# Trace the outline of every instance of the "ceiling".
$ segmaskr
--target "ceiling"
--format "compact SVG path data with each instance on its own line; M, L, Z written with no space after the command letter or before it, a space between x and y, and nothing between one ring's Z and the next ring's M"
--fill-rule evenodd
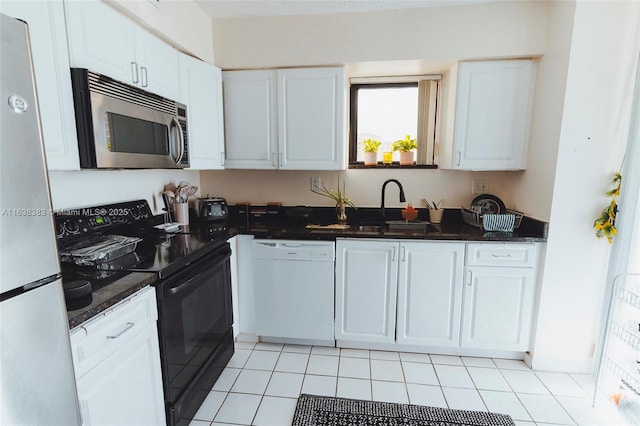
M196 0L212 18L233 18L267 16L326 14L405 9L444 6L486 2L491 0Z

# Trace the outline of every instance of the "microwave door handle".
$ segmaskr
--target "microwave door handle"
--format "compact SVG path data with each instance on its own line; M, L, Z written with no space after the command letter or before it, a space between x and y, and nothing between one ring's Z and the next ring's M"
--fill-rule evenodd
M185 147L184 140L184 136L179 122L174 116L172 119L172 124L175 124L177 128L180 141L180 154L175 160L176 165L179 165L184 155Z

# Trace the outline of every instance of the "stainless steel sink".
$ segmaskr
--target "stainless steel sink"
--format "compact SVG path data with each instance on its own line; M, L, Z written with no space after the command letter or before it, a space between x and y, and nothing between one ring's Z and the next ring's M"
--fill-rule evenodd
M360 225L358 226L357 226L356 230L362 232L374 232L378 233L382 231L383 227L376 225Z
M409 231L426 232L431 222L425 221L421 221L417 220L411 221L403 221L386 221L385 223L390 231Z

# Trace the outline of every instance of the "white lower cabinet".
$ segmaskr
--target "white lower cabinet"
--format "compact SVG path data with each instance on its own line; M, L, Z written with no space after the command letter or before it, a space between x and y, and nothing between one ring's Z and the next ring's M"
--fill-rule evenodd
M481 267L467 267L467 272L464 300L464 319L462 327L461 346L482 349L495 349L517 351L525 351L529 349L529 341L535 285L533 268L498 267Z
M538 244L486 243L468 243L467 248L466 270L461 341L461 346L470 348L512 351L526 351L530 349L530 339L536 282L536 269L538 254Z
M378 343L395 343L407 345L458 346L464 251L464 243L378 241L370 240L338 240L336 246L336 340Z
M336 281L335 336L336 340L383 343L393 343L395 339L396 304L398 267L397 255L398 251L398 242L376 241L336 240Z
M166 424L157 328L156 324L157 312L154 287L147 287L115 305L103 314L84 323L71 331L72 352L83 425L162 425Z
M536 270L539 244L503 243L474 243L431 241L405 241L349 239L338 239L336 243L336 302L335 335L338 346L366 347L388 349L397 348L441 352L485 356L491 353L502 356L510 356L529 350L536 283Z
M448 347L457 347L459 341L462 298L464 243L416 242L402 242L400 246L400 268L398 290L397 334L396 340L399 344L422 345Z

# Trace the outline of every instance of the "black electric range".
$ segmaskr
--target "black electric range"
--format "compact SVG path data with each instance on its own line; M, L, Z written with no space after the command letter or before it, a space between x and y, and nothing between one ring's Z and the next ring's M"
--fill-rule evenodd
M224 244L228 238L228 229L226 223L196 223L191 226L181 227L177 231L169 233L153 228L158 219L153 216L146 199L130 202L65 210L56 214L57 239L59 251L64 252L70 248L90 244L91 240L103 236L116 235L141 238L134 251L111 260L90 265L78 265L62 257L63 276L66 280L77 279L88 279L93 285L94 289L100 288L129 272L149 272L156 273L159 279L163 279Z
M231 251L228 242L228 230L225 223L196 223L170 234L154 228L158 220L154 217L146 200L128 202L70 210L56 216L57 235L64 281L88 279L94 289L106 286L129 272L149 272L157 274L158 279L155 284L158 309L158 329L165 402L168 425L188 425L234 352L230 259Z

